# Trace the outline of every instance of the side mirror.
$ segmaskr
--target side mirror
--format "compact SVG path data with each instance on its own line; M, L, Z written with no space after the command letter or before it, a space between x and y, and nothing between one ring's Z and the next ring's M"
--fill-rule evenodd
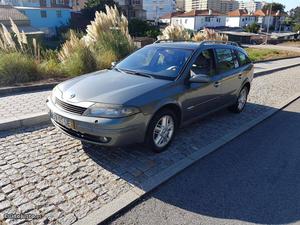
M194 83L209 83L211 80L209 76L204 74L195 74L191 76L189 80L189 82Z
M111 65L112 69L113 68L117 65L117 62L112 62Z

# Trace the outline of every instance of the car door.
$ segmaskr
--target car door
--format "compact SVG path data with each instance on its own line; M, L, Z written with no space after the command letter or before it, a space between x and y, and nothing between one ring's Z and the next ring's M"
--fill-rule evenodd
M241 87L241 83L242 73L241 69L239 66L239 62L235 53L231 48L220 47L215 49L216 63L217 66L216 69L217 76L219 77L219 81L221 98L221 105L226 105L231 103L235 101L236 99L236 93L239 89Z
M210 81L206 83L199 83L187 82L186 87L184 98L182 102L184 110L183 117L187 120L206 114L213 110L217 108L220 103L220 93L219 79L220 77L216 75L216 70L214 53L213 49L207 49L201 51L196 58L191 64L189 69L190 77L196 74L198 75L200 74L209 76Z

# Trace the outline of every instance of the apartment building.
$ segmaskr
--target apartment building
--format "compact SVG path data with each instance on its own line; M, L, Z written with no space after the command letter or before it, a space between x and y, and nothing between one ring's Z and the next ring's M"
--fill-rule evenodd
M176 11L176 4L175 0L143 0L143 8L146 12L146 18L147 20L158 21L160 17L168 13Z
M262 9L263 7L266 3L267 2L261 1L249 0L251 1L240 1L239 4L239 9L245 9L249 12L253 13L258 10Z
M195 10L210 10L208 9L214 10L220 12L221 10L221 0L185 0L185 11L190 12L188 11Z
M235 0L221 0L220 5L221 3L221 7L220 12L225 13L229 13L227 12L233 11L237 9L239 9L239 2Z
M176 10L179 11L184 11L185 9L185 0L176 0Z

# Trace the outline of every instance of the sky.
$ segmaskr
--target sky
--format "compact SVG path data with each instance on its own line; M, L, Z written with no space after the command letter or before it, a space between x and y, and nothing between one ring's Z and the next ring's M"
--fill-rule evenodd
M285 10L287 11L298 6L300 6L300 0L273 0L273 2L277 2L282 4L286 6ZM267 0L267 2L272 2L272 0Z

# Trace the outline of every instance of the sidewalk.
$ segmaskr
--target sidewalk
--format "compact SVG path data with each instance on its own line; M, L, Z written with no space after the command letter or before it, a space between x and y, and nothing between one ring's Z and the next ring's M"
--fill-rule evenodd
M47 110L45 102L51 91L50 90L46 91L42 91L29 93L20 93L13 95L2 97L0 95L0 130L6 130L14 128L18 128L24 126L31 126L40 123L48 121ZM289 59L274 61L258 63L255 64L255 75L263 74L281 69L283 67L287 67L294 66L298 64L300 65L300 61L299 58L292 58L294 59Z

